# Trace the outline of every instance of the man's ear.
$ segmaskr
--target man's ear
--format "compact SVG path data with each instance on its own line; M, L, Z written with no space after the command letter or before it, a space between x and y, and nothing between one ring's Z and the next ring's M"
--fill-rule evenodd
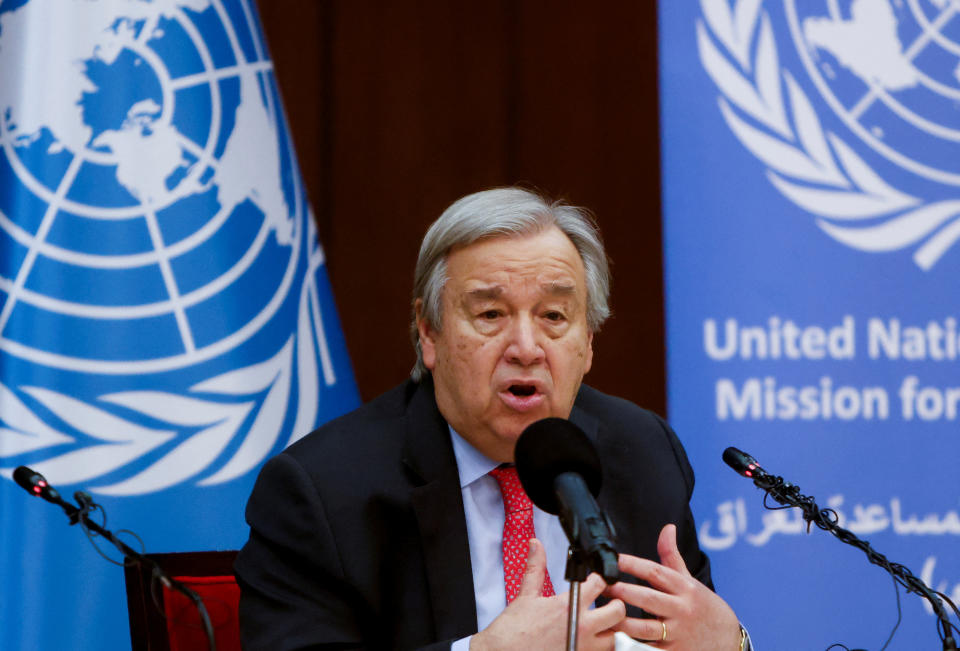
M432 327L424 316L423 311L423 300L418 298L415 302L415 311L416 323L423 362L427 369L433 371L436 361L436 330Z

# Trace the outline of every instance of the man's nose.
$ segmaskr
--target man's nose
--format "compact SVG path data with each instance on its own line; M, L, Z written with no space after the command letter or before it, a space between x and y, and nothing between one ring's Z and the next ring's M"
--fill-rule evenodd
M531 317L520 317L514 321L508 333L510 338L508 345L505 351L505 356L508 362L527 366L541 362L544 358L544 352L539 340L539 334Z

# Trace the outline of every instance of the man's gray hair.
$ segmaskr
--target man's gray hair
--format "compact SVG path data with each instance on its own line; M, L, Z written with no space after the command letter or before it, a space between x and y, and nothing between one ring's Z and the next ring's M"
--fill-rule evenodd
M422 298L422 318L434 329L439 331L441 326L442 291L447 280L446 259L453 248L468 245L488 237L527 235L554 226L567 235L579 253L585 268L587 299L586 319L590 332L597 332L609 314L610 275L608 261L595 220L587 210L557 201L552 201L523 188L507 187L487 190L468 195L456 201L430 226L422 242L415 270L413 303ZM411 373L412 379L419 381L429 372L423 362L415 314L411 333L418 360Z

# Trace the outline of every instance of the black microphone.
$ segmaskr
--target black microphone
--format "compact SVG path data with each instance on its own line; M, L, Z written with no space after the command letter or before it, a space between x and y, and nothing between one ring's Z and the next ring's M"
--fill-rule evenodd
M51 486L41 474L25 466L19 466L14 470L13 477L17 484L33 495L40 497L48 501L59 504L60 496L57 490Z
M69 517L71 526L79 522L89 538L92 534L102 536L113 544L124 556L124 567L134 564L143 564L152 568L153 576L158 577L169 588L175 589L189 598L197 607L211 651L216 649L213 626L203 601L193 590L174 578L169 577L156 561L132 549L114 534L89 518L90 511L101 507L95 503L92 496L83 490L75 491L74 497L81 508L79 508L62 499L58 491L50 485L41 474L26 466L19 466L14 470L13 477L17 484L33 495L60 506ZM102 518L105 524L106 518L105 511ZM101 556L105 556L94 543Z
M532 502L546 512L559 515L560 521L575 553L581 553L586 567L600 574L609 585L615 583L619 576L614 529L607 516L599 507L593 497L599 493L602 481L600 459L593 445L579 427L567 420L558 418L548 418L536 422L527 427L518 439L515 450L515 461L519 479Z
M19 466L14 470L13 477L16 482L29 493L61 507L70 518L71 524L75 524L80 516L80 511L73 505L62 499L58 491L47 482L43 475L26 466Z
M734 470L742 476L756 480L770 476L768 474L752 456L734 447L728 447L722 454L723 460Z
M951 623L943 605L936 593L904 565L892 562L850 531L839 526L837 513L830 509L820 509L813 497L802 494L798 486L785 482L782 477L768 474L753 457L734 447L729 447L723 452L722 459L737 473L752 479L755 485L763 490L777 502L785 507L796 507L801 509L803 518L807 523L807 531L813 525L832 534L842 542L858 548L866 554L870 562L882 568L894 577L896 584L905 587L907 591L923 596L929 602L938 618L938 634L941 638L944 651L954 651L958 648L951 632L958 629ZM764 506L769 509L780 508L768 506L764 496ZM900 625L898 620L894 630ZM898 593L898 611L899 615L899 597Z

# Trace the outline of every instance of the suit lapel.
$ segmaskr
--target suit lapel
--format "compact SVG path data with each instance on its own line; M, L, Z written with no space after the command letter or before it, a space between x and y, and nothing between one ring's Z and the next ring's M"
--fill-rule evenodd
M447 426L436 406L432 381L424 380L418 388L409 405L405 430L404 461L413 478L411 501L421 537L436 638L440 640L456 639L475 633L477 629L476 609L469 549L459 476Z
M599 422L597 418L574 404L570 416L569 420L582 429L593 444L597 445L597 434L599 426Z
M600 423L599 419L592 414L578 407L575 402L569 420L578 426L583 430L587 437L600 453L600 448L598 438ZM605 482L602 482L600 492L596 499L598 503L605 512L616 522L618 501L611 502L611 498L615 498L608 490L604 490Z

